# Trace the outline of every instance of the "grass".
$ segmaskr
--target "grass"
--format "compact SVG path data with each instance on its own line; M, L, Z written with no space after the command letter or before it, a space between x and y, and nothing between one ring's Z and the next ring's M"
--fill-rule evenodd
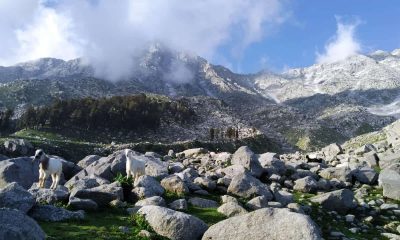
M191 215L195 216L202 220L208 225L210 226L216 223L226 219L226 216L218 212L216 208L201 208L193 206L189 204L188 208L186 212L187 213Z
M109 208L97 212L87 213L85 220L79 220L60 222L39 222L39 224L47 235L47 239L61 240L74 239L80 239L101 240L105 239L110 240L120 240L124 239L131 240L143 240L147 238L137 236L140 230L146 230L153 233L154 232L144 219L144 216L136 215L129 216L124 210ZM126 233L122 232L118 227L123 226L129 227L130 232ZM156 235L153 239L167 239Z
M0 143L3 143L7 140L13 138L18 138L27 140L32 143L35 148L42 148L47 152L54 155L58 155L70 161L75 162L79 161L86 156L93 154L95 149L104 146L101 144L94 143L83 141L78 139L66 137L60 134L57 134L51 131L44 129L39 130L29 129L23 129L7 136L0 138Z

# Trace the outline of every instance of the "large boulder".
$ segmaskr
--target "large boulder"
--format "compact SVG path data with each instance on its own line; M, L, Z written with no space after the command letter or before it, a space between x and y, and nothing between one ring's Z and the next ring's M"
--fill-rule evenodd
M124 151L120 150L106 157L103 157L95 161L82 170L73 177L76 179L81 179L87 176L97 176L105 179L112 182L118 173L122 173L125 174L126 164L126 159ZM134 153L137 154L139 153Z
M360 167L354 170L353 171L353 175L358 182L371 185L373 184L377 181L378 177L378 173L373 169L367 166L362 166L364 167Z
M293 194L288 192L284 190L277 190L275 191L274 192L274 196L276 201L280 203L284 206L288 205L289 204L294 202L294 198Z
M383 195L386 197L397 200L400 200L400 163L396 163L398 164L394 164L387 168L382 170L379 175L379 185L382 186L383 190Z
M233 154L231 162L232 164L241 165L250 171L252 175L256 177L260 177L261 176L263 172L263 168L261 167L260 163L257 158L257 157L254 153L250 148L246 146L242 146Z
M69 199L68 206L71 207L73 209L77 210L92 211L96 211L98 208L98 204L94 201L90 199L83 199L72 197Z
M318 195L310 199L312 202L316 203L321 204L322 207L328 210L335 211L339 213L344 214L349 210L354 208L358 205L357 204L354 199L354 194L351 190L347 189L340 189L342 190L338 190Z
M59 187L58 185L56 189L43 188L39 188L35 183L28 191L33 196L37 203L42 203L53 204L57 202L67 201L69 197L69 193L67 188L61 185Z
M336 158L337 155L343 153L343 148L342 150L341 146L336 143L333 143L329 145L321 149L321 150L325 157L325 160L330 161Z
M323 178L330 180L335 178L341 181L347 182L351 182L353 174L351 169L346 167L337 167L339 168L334 167L330 167L322 170L319 173L319 175Z
M380 168L384 169L394 164L399 163L400 163L400 150L396 152L390 150L379 154L378 155Z
M7 208L20 210L22 212L26 213L32 208L35 203L35 201L31 194L17 183L16 182L8 184L5 188L1 189L0 190L0 208Z
M254 239L294 240L317 240L322 239L318 226L307 216L302 214L292 212L287 209L265 208L247 214L227 219L211 226L204 234L202 240L220 240L227 239L231 240Z
M73 196L78 198L85 199L90 199L97 203L99 207L100 206L108 206L111 201L116 200L123 200L123 192L122 187L121 187L114 183L110 184L108 184L99 186L94 188L78 190Z
M215 190L216 186L216 182L210 179L211 178L203 177L198 177L194 179L194 183L206 189L211 191Z
M220 170L221 173L226 177L231 179L235 177L235 176L246 172L246 168L241 165L232 165L230 166L229 166Z
M34 148L30 142L24 139L11 139L4 142L4 148L6 152L13 156L27 156L33 153L34 152Z
M73 197L77 191L80 190L93 188L102 185L110 184L111 183L107 180L93 175L91 176L86 176L82 178L74 177L64 184L65 188L66 186Z
M400 120L399 120L384 128L384 132L385 132L387 138L387 142L393 146L394 147L399 147L400 145Z
M22 212L14 209L0 208L0 239L9 240L41 240L45 239L45 234L41 228L36 221Z
M264 168L273 169L273 173L275 173L281 175L285 174L286 170L286 168L285 163L281 160L279 158L278 154L270 152L266 152L268 153L265 153L258 155L257 159L262 167Z
M33 218L37 220L42 221L56 222L74 219L79 220L81 220L85 218L85 216L84 211L77 211L75 212L71 211L51 205L39 205L34 207L30 210L29 215Z
M239 197L248 198L249 198L257 196L263 196L268 200L272 200L273 196L269 189L267 185L263 183L259 180L247 173L241 173L243 174L236 175L232 180L228 188L228 193L234 194L235 195Z
M201 220L196 217L183 213L172 210L167 208L156 206L143 206L137 213L144 215L145 219L154 230L158 234L167 238L175 240L191 240L200 239L203 234L207 229L207 225Z
M146 162L146 175L148 175L157 178L162 178L168 176L168 163L166 162L164 162L157 158L148 156L150 157L139 156L139 158L140 158Z
M139 177L135 187L132 191L137 198L146 198L154 196L161 196L163 195L165 191L164 189L157 180L152 177L145 175Z
M33 183L38 181L39 173L39 165L38 161L32 162L32 158L28 157L19 157L21 158L16 158L0 161L0 188L2 188L9 184L9 183L16 182L24 188L29 189Z
M171 176L165 178L161 181L161 185L166 191L180 195L185 195L183 194L189 193L189 190L185 183L182 179L175 175L171 175Z
M309 176L302 178L295 181L295 184L293 188L294 190L306 193L309 193L316 192L316 191L318 187L317 183L315 179Z
M218 208L217 211L222 214L228 217L230 217L242 215L247 213L247 210L245 209L240 205L236 202L230 201L232 202L229 202L225 203Z
M82 168L86 168L88 166L101 158L100 156L96 155L90 155L88 156L87 156L78 162L77 165L78 166Z

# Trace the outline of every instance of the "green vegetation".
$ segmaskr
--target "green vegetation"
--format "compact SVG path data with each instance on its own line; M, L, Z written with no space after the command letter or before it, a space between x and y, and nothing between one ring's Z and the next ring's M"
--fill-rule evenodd
M378 132L373 132L361 135L351 139L350 140L345 142L343 145L345 149L355 149L362 146L368 144L372 144L381 141L386 140L386 134L382 131L376 131Z
M47 235L47 239L67 240L72 239L80 239L101 240L105 239L112 240L120 240L124 239L131 240L143 240L147 238L137 236L140 230L146 230L150 232L154 232L144 219L144 217L138 215L128 216L123 209L105 209L104 210L87 214L85 220L77 221L78 220L61 222L39 222L39 224L43 229ZM121 226L125 226L129 228L129 232L127 233L122 232L119 228ZM165 239L157 235L154 239Z
M374 129L370 124L366 123L362 123L357 129L355 132L356 137L357 136L360 135L374 131Z
M197 217L202 220L207 224L210 226L227 218L222 214L218 212L216 208L201 208L193 206L191 206L190 203L186 212L187 213Z
M69 138L62 136L64 135L54 133L54 132L43 129L39 130L28 129L24 129L16 132L7 136L0 138L0 144L2 144L7 140L13 138L18 138L25 139L32 143L35 148L42 148L47 153L60 156L66 159L71 161L76 162L80 160L85 156L90 155L94 153L96 148L100 148L105 146L103 144L95 143L88 142L74 138Z
M145 95L147 94L138 94L129 96L116 96L109 98L98 98L100 99L89 98L65 100L57 100L49 106L37 108L30 106L17 123L20 128L34 128L46 126L53 128L61 129L70 128L86 130L100 129L127 130L131 130L154 129L158 128L162 120L167 122L171 120L175 122L186 123L194 119L194 111L189 107L185 101L178 100L176 101L167 101L161 98Z
M301 150L306 151L314 151L319 149L331 143L336 142L340 143L344 141L345 137L334 129L327 127L319 127L321 128L311 129L306 130L304 129L298 129L294 128L285 130L284 135L289 143L297 147Z

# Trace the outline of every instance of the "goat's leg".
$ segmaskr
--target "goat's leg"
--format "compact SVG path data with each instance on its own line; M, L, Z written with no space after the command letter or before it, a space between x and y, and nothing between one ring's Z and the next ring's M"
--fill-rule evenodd
M43 174L44 176L43 171L39 170L39 178L38 187L41 188L43 187L43 182L42 184L43 180Z
M45 183L47 176L48 175L44 172L43 171L42 184L42 188L45 188Z
M53 189L57 189L57 188L59 184L60 178L60 174L58 173L55 174L55 179Z
M52 182L51 187L50 185L50 190L51 188L52 190L55 183L55 179L56 181L55 176L55 174L51 174Z

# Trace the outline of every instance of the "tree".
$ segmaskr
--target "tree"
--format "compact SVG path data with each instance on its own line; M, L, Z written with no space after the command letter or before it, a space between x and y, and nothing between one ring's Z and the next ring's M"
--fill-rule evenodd
M215 129L214 128L210 128L209 131L210 137L210 141L214 141L215 133Z

